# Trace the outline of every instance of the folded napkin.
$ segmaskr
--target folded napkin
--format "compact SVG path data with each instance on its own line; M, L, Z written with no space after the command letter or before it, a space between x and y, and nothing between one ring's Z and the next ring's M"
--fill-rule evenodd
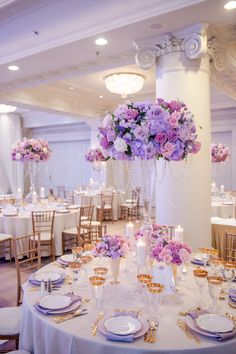
M234 288L230 288L229 293L229 297L232 301L236 302L236 289Z
M233 330L233 331L225 333L214 332L210 332L206 330L204 330L200 328L196 325L195 319L200 315L208 313L207 311L202 310L200 311L195 311L189 312L189 317L186 322L189 328L198 333L199 334L203 335L216 340L219 341L223 341L231 338L235 336L236 334L236 329Z
M106 333L106 336L107 340L114 341L133 342L134 338L134 334L124 335L120 335L112 333L106 330L104 326L104 328ZM111 317L126 316L131 316L135 318L139 317L138 316L138 312L136 311L125 311L120 310L122 311L115 311L112 315Z
M80 305L81 301L81 297L71 293L68 293L65 295L71 298L71 302L70 305L62 309L58 310L47 309L40 306L40 304L34 304L34 308L44 315L51 315L67 313L76 309Z
M204 266L204 265L203 261L198 260L196 259L192 259L191 262L193 264ZM208 263L207 264L208 266Z

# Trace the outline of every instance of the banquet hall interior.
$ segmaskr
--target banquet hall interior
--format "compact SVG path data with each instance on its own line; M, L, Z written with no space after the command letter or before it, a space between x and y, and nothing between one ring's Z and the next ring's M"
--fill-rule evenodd
M0 353L37 354L140 354L156 353L181 354L236 354L236 1L212 0L0 0L0 268Z

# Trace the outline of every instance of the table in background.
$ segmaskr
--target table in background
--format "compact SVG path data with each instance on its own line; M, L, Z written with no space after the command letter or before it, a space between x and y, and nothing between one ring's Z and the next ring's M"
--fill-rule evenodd
M157 342L153 344L145 343L143 337L137 338L132 343L108 341L98 330L96 337L91 335L91 327L97 317L98 311L94 307L94 302L87 303L82 306L88 308L88 314L83 316L77 317L59 324L55 324L50 316L45 316L36 311L33 305L39 298L39 292L31 291L27 290L27 284L24 292L23 311L23 318L21 324L20 347L36 354L121 354L147 354L151 353L170 354L220 354L224 353L231 354L235 354L236 342L236 337L223 342L218 342L198 335L202 343L199 344L187 338L185 333L177 326L176 322L179 310L185 310L195 305L199 295L192 273L192 267L190 267L185 282L181 281L174 299L165 300L160 309L160 321L157 333ZM123 270L120 285L110 285L109 280L105 286L105 293L104 300L105 312L113 310L116 308L135 308L139 309L143 305L139 302L137 294L134 290L135 278L126 279L126 274ZM81 277L78 287L79 293L82 297L90 297L90 293L89 286L85 282L85 278ZM210 301L207 284L203 291L203 299L207 304L212 302ZM228 311L236 315L236 310L229 308L227 304L221 301L222 311L224 312ZM52 265L43 268L46 270L53 269L58 271L59 268ZM145 318L147 316L145 307L143 311ZM65 292L69 290L64 289Z
M225 251L224 238L226 233L236 234L236 219L234 218L225 219L216 217L212 217L211 219L212 227L212 246L217 249L219 250L219 255L220 257L224 257Z
M0 232L10 234L15 237L26 235L32 233L32 222L31 215L4 216L3 214L0 214ZM63 255L62 248L62 231L65 229L77 226L79 222L79 210L74 210L64 214L62 213L55 213L54 226L55 251L56 255Z

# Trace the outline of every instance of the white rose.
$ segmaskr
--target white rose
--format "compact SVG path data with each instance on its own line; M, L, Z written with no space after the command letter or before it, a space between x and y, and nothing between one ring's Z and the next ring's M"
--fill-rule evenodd
M114 146L116 150L116 151L120 152L124 152L127 151L127 145L125 141L121 138L118 137L114 142Z
M45 146L43 149L43 153L47 154L48 152L48 150Z
M15 158L17 159L15 160L20 160L22 156L21 155L20 153L16 153Z

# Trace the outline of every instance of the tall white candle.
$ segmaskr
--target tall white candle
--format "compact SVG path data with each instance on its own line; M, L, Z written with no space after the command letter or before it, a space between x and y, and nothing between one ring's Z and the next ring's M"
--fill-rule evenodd
M223 193L224 193L224 185L221 185L220 188L220 192Z
M134 224L131 222L127 223L126 226L125 233L127 238L131 238L134 237Z
M147 252L147 248L145 242L141 237L137 242L136 245L136 257L137 265L140 266L144 266L146 264Z
M22 198L22 193L21 188L18 188L17 190L17 194L18 198Z
M40 189L40 196L41 198L45 198L45 189L46 188L42 187Z
M32 193L32 202L33 204L37 204L38 198L37 194L34 190Z
M183 229L179 224L175 229L175 238L181 241L183 241Z

